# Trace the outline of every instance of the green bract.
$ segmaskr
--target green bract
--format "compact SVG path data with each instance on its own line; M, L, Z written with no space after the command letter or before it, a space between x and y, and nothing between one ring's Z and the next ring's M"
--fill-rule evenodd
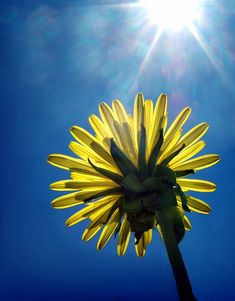
M146 140L145 128L142 124L139 134L139 161L141 164L142 168L138 169L132 164L128 158L117 146L113 140L111 142L111 155L124 176L126 177L120 183L124 190L124 197L119 201L119 209L127 214L127 219L130 223L131 231L134 232L137 239L136 244L138 242L144 232L156 226L157 222L155 217L156 211L169 206L177 206L177 202L176 195L178 194L181 199L184 209L188 211L187 200L184 194L176 182L176 173L169 168L165 166L168 163L181 151L184 146L173 153L163 161L161 165L152 164L152 162L156 161L163 141L163 130L160 129L159 134L159 138L148 161L146 162L145 152Z

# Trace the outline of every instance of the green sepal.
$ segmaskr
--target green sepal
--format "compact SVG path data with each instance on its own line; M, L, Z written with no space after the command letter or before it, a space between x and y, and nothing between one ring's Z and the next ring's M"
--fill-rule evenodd
M171 187L169 190L168 188L168 190L164 192L164 194L161 198L160 207L163 208L169 206L177 206L177 200L174 192Z
M144 196L131 196L133 197L123 199L121 203L121 205L124 211L128 214L137 214L141 212L143 208L142 205L142 200L146 197Z
M159 133L159 137L158 140L155 145L152 151L148 161L147 168L148 166L148 171L149 175L152 175L155 167L157 158L159 154L161 147L163 143L163 129L160 129Z
M136 193L140 193L146 191L145 187L139 180L136 176L136 175L132 173L128 175L122 180L121 185L129 191L132 192Z
M134 217L130 217L129 220L130 225L132 233L133 232L143 232L153 228L155 223L155 214L152 213L142 212L141 213Z
M179 196L180 196L183 209L188 212L191 212L188 206L187 205L187 199L185 195L180 186L180 185L177 184L176 187L176 191Z
M169 168L165 166L160 165L156 165L154 171L153 177L161 177L163 181L167 179L167 182L172 183L173 186L177 185L176 184L176 176L174 171Z
M171 154L165 159L161 162L161 165L165 166L176 156L180 153L185 146L185 144L183 144L180 148Z
M163 190L165 189L165 185L162 183L163 177L151 177L147 179L143 182L144 187L145 185L146 190L150 191L151 192L158 190Z
M137 169L124 153L122 152L116 144L112 138L111 141L110 151L113 158L120 171L121 171L124 176L126 176L131 173L138 175L138 171Z
M146 130L143 124L141 124L141 129L139 132L140 137L139 140L138 157L138 167L140 174L141 178L145 178L146 176L147 171L146 154Z
M182 177L186 176L190 174L194 174L194 170L192 169L190 170L175 171L176 178L177 177Z
M97 166L93 163L92 163L90 159L88 157L88 161L93 168L98 172L109 179L110 179L119 184L122 182L123 178L122 176L102 168Z

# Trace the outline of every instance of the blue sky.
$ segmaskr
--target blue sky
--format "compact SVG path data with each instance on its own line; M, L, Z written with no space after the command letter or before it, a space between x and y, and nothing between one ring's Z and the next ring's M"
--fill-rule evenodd
M70 154L67 145L72 138L69 133L69 128L76 124L90 130L87 119L90 114L98 112L98 105L102 100L111 103L112 99L120 98L131 113L134 97L137 92L143 92L146 98L156 99L161 92L168 93L170 121L187 104L194 110L185 130L205 120L211 125L206 135L207 149L203 153L220 153L222 161L217 165L199 173L200 178L217 182L217 191L200 197L212 206L212 213L208 216L191 213L189 217L193 227L180 245L195 293L199 300L234 300L235 259L234 186L235 121L234 114L235 90L234 86L235 70L235 2L231 0L217 1L205 0L202 20L196 24L200 37L200 42L186 27L179 32L165 30L148 56L149 50L157 30L156 24L149 25L143 10L114 8L105 6L106 1L0 1L0 54L1 62L0 77L2 142L1 185L1 241L0 256L1 264L0 299L16 301L113 300L177 300L174 281L163 245L156 233L145 257L141 259L136 257L132 242L124 258L116 255L116 242L113 238L102 251L95 251L96 239L86 243L80 241L86 222L71 228L65 228L64 221L77 209L53 210L49 202L59 194L49 190L49 183L69 177L66 172L49 166L46 161L48 153ZM108 3L120 4L119 0Z

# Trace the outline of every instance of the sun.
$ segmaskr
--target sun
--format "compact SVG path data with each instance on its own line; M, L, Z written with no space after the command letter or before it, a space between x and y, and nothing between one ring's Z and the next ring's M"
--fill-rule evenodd
M145 10L149 21L158 25L162 28L166 28L176 30L182 29L183 27L187 27L195 21L200 19L201 15L200 12L200 8L202 0L144 0L139 1L140 6Z

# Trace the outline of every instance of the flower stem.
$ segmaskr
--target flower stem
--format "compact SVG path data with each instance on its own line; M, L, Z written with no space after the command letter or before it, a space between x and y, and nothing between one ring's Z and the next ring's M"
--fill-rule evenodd
M159 210L156 214L156 217L161 230L168 256L175 279L179 297L180 301L197 301L193 294L191 285L182 256L179 249L176 239L174 231L174 227L175 225L173 216L171 210L169 211L170 207ZM175 207L171 207L172 209Z

